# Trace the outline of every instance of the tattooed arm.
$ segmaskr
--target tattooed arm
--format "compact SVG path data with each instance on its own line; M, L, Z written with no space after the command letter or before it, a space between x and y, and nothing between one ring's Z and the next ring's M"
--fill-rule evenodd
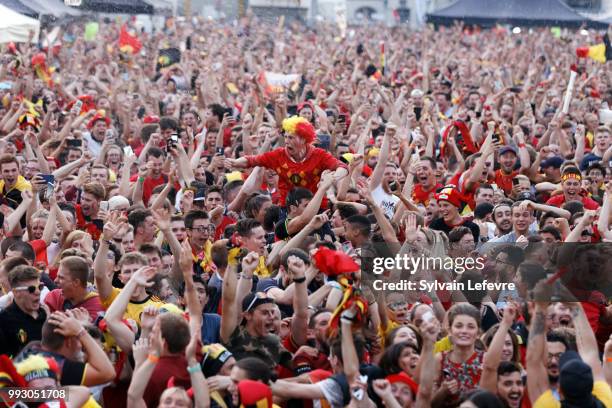
M546 310L548 305L550 286L544 281L540 281L536 286L535 291L535 307L529 334L529 339L527 348L526 363L528 375L527 382L528 391L531 404L534 404L537 399L550 388L547 372L544 362L547 358L546 343Z

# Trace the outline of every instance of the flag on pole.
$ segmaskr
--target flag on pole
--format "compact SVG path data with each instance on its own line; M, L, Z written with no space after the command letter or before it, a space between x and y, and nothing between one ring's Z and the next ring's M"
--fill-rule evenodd
M380 44L380 67L381 73L384 77L385 73L385 45L384 41L381 41Z
M135 34L128 32L126 24L123 24L121 28L119 39L119 47L122 52L130 54L135 54L141 51L142 46L141 42Z
M582 58L590 58L598 62L604 63L612 59L612 48L608 34L606 33L603 38L603 43L588 47L580 47L576 49L576 53L577 57Z

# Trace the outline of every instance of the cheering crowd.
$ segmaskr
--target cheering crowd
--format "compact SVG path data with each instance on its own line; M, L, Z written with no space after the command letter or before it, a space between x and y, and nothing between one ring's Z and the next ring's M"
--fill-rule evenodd
M39 43L4 44L0 58L0 288L0 403L7 406L116 407L390 407L612 407L612 221L612 137L605 113L612 105L611 65L576 56L575 48L601 42L604 33L535 29L515 35L502 28L483 30L459 26L414 30L376 26L340 28L322 23L315 28L281 22L274 26L249 15L232 25L202 19L169 21L153 34L137 30L133 22L101 21L93 37L81 22L64 26L50 41L45 30ZM396 267L373 271L374 259L398 256L451 259L456 267L428 266L408 272ZM29 403L2 391L13 388L67 390L63 398ZM372 280L438 282L437 290L373 290ZM567 111L563 107L571 68L578 73ZM485 289L465 290L449 284L468 281Z

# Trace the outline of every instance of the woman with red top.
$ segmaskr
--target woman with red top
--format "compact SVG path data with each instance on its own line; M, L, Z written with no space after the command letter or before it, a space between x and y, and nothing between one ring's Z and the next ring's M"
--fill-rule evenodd
M483 367L483 358L484 352L475 350L475 344L480 332L480 313L477 308L467 303L454 304L448 312L449 336L453 346L452 350L436 355L436 372L438 373L437 390L432 401L432 406L456 407L468 392L478 387Z

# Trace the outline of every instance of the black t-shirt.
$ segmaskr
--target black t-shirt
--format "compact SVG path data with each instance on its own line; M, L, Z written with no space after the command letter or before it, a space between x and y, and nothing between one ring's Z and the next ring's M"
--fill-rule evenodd
M465 219L459 224L452 226L447 225L442 217L434 219L429 226L430 229L437 230L444 232L447 236L453 228L461 226L467 227L471 230L474 237L474 241L477 245L479 241L480 229L475 223L469 220Z
M29 342L41 340L43 324L48 316L43 308L39 308L38 314L38 318L34 318L20 309L14 301L13 303L3 310L0 314L0 353L15 357Z

